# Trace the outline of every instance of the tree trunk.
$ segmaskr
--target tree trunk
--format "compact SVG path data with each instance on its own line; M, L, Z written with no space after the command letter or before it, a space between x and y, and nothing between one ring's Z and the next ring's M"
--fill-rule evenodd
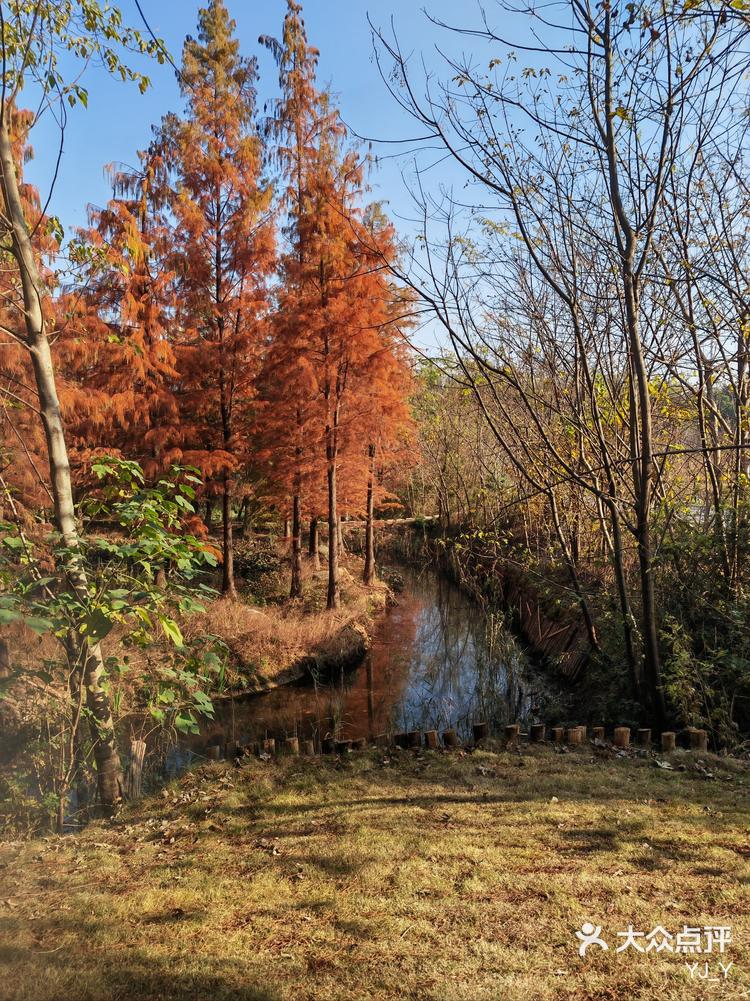
M620 518L615 501L611 499L607 504L610 515L612 530L612 558L619 600L621 621L625 651L632 683L633 696L636 701L642 701L642 674L640 662L636 655L633 633L633 617L629 599L623 559L624 551Z
M223 480L222 512L223 530L223 561L222 594L231 598L236 598L236 589L234 571L234 550L231 503L232 497L232 485L231 478L225 474Z
M249 497L246 497L244 503L242 518L243 523L242 534L244 539L248 539L252 537L253 531L253 515L252 504Z
M363 577L364 583L369 586L375 582L376 572L374 535L374 500L375 444L369 444L368 453L370 459L367 492L366 526L365 539L365 561Z
M653 454L650 393L647 369L639 333L637 292L627 259L624 266L624 284L631 366L636 387L633 396L637 401L634 417L637 421L637 435L638 449L634 449L633 471L636 518L636 532L641 590L644 667L651 710L655 713L657 722L663 723L666 716L665 700L662 686L653 569L653 556L651 540L651 515L653 484Z
M11 669L10 652L8 644L6 640L0 638L0 678L7 678L12 673Z
M295 492L293 499L291 569L291 578L290 597L294 599L301 598L303 593L302 586L301 535L301 508L299 492Z
M205 516L204 518L206 526L210 531L213 519L214 501L213 496L207 496L205 502Z
M18 264L23 291L25 332L24 344L30 353L47 449L55 519L63 544L61 550L62 576L71 590L85 606L89 602L87 579L80 555L79 538L75 515L69 462L42 302L48 292L38 269L22 206L8 126L9 107L3 106L0 124L0 169L5 218L8 224L13 256ZM75 631L75 661L70 666L81 673L92 726L99 795L102 804L109 807L121 797L123 788L122 772L108 694L104 687L104 662L99 644L92 644Z
M338 565L337 510L337 473L336 464L333 459L329 459L327 475L328 487L328 576L327 607L331 609L338 608L340 603L340 593Z
M319 548L319 525L317 516L310 519L309 534L309 553L314 569L317 570L320 568Z

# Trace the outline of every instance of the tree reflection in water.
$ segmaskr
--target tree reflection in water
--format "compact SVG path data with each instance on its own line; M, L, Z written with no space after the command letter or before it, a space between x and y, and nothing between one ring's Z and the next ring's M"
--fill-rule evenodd
M443 576L430 569L420 571L404 570L405 585L397 604L381 622L375 632L371 651L358 669L338 676L286 687L221 705L216 720L202 731L201 742L214 736L244 742L272 736L278 739L293 735L318 741L327 735L348 740L401 730L455 728L468 736L472 723L482 719L499 726L508 721L528 721L535 713L541 694L538 683L532 686L532 675L524 654L497 614L487 614Z

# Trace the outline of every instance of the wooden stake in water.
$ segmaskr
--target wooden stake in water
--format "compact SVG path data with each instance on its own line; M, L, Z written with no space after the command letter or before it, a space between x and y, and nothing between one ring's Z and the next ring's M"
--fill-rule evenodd
M520 724L514 723L505 726L504 733L508 748L515 747L520 743Z
M629 727L620 726L615 728L614 733L614 746L621 748L627 748L630 744L631 731Z
M661 733L661 749L663 753L670 753L675 751L676 745L676 733L669 731Z
M489 724L486 722L481 722L473 725L473 737L475 745L479 745L489 736Z
M708 750L708 735L706 730L702 729L691 729L689 731L691 749L692 749L704 752Z

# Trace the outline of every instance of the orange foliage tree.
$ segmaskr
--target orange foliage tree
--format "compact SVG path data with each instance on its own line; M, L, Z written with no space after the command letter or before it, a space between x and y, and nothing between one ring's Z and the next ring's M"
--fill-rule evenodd
M398 354L392 354L390 365L382 361L391 349L382 332L392 323L390 287L384 262L393 250L393 231L371 212L367 219L362 211L363 167L355 151L346 148L345 130L328 94L318 91L315 82L317 51L308 45L299 3L289 0L282 41L264 40L279 62L281 94L273 124L286 191L288 250L283 259L279 312L282 319L275 326L266 386L268 410L277 410L277 435L288 442L281 476L275 476L281 490L290 489L292 500L292 595L301 594L301 512L303 487L323 461L327 496L328 542L328 608L339 605L338 548L338 513L341 470L345 471L344 492L365 498L365 486L372 471L374 457L355 431L358 416L374 413L372 398L377 386L393 396L397 388L375 374L396 371ZM384 418L390 409L384 402L378 414ZM282 395L286 406L279 410Z
M311 234L307 222L311 210L310 195L314 188L318 154L323 135L339 126L316 85L317 50L308 44L301 8L294 0L289 0L281 42L269 37L260 39L273 53L278 63L281 94L268 130L276 143L274 152L281 176L282 206L286 213L287 249L280 262L280 278L272 340L267 354L262 381L264 404L259 438L266 443L259 456L267 462L267 476L274 489L276 502L284 511L291 497L292 533L292 566L290 596L294 598L302 595L301 534L303 493L311 513L311 555L317 564L317 516L320 512L317 481L321 461L319 427L320 403L317 377L310 350L316 303L310 301Z
M171 334L173 310L173 274L169 265L172 231L166 211L168 202L164 164L156 149L141 154L141 170L112 172L114 196L104 209L90 211L91 227L80 234L70 253L82 270L79 287L60 298L58 312L64 327L57 348L58 363L69 388L64 400L73 461L77 459L79 484L89 457L98 451L117 452L139 462L147 476L154 477L182 458L178 447L180 418L174 389L179 377Z
M198 39L187 38L179 80L186 103L185 117L166 116L158 139L171 173L173 189L174 247L172 256L176 297L175 354L179 377L176 392L179 399L181 440L184 460L198 467L205 478L221 491L223 518L223 593L235 594L232 513L235 479L249 459L249 434L253 415L255 386L268 311L269 279L275 264L275 230L271 211L272 189L263 179L263 146L255 124L256 61L240 56L234 25L222 0L213 0L200 14Z

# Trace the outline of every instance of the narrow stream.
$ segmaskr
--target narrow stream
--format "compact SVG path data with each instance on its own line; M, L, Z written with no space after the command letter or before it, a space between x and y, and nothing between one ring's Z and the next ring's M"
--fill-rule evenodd
M189 738L169 756L168 771L182 768L191 751L202 751L206 744L233 741L243 743L295 735L319 741L328 735L341 739L370 738L382 733L454 727L467 738L473 722L486 719L496 726L511 721L530 722L542 713L546 699L544 682L533 671L519 643L496 616L488 616L446 577L431 569L399 568L405 582L397 603L383 618L375 630L371 649L360 667L337 676L306 681L255 695L218 702L215 720L205 722L199 737Z
M235 743L245 745L271 737L281 740L290 736L313 740L319 751L324 737L346 740L410 731L455 728L462 739L469 739L473 722L488 721L496 732L507 722L520 722L524 727L559 711L561 695L528 659L521 645L498 615L488 614L442 574L430 566L421 569L400 565L397 572L404 580L395 605L383 615L374 632L370 651L357 669L339 672L335 677L310 678L263 693L216 700L214 720L204 720L198 733L180 737L176 743L163 744L147 757L146 785L159 785L163 780L180 774L192 764L206 760L208 746ZM78 830L81 823L77 790L69 791L68 827ZM86 803L94 801L92 788Z

